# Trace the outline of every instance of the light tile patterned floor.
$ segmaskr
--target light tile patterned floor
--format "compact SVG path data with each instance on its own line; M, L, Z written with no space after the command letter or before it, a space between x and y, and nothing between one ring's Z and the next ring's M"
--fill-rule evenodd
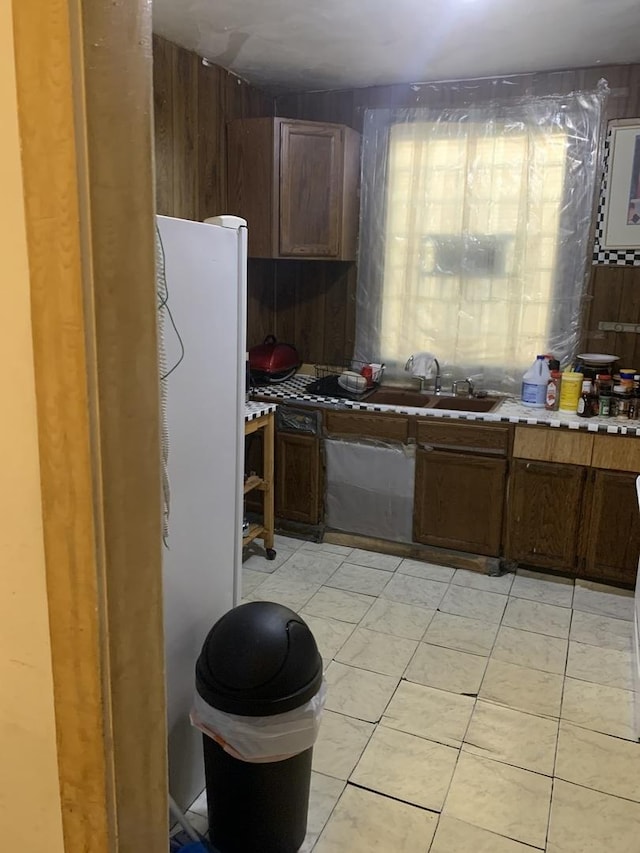
M365 551L277 536L278 559L273 564L254 554L244 565L244 594L248 600L274 600L298 610L309 623L323 657L329 689L327 707L315 751L308 833L301 853L532 853L632 853L640 850L640 745L633 740L631 677L631 594L598 584L563 579L528 571L496 578ZM203 796L193 805L191 816L207 813Z

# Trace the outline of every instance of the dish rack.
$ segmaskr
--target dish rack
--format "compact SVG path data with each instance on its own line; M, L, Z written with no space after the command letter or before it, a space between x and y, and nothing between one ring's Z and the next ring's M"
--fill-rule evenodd
M353 371L357 373L361 373L361 369L371 362L355 360L351 360L338 365L315 365L315 373L316 379L325 378L331 376L338 376L348 371ZM373 387L378 384L384 372L384 365L383 363L377 381L373 383Z

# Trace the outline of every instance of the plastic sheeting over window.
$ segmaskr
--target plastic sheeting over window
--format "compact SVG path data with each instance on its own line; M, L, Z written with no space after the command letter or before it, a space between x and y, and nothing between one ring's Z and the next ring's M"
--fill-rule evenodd
M457 109L367 110L364 122L361 217L357 307L356 360L383 359L389 372L400 371L411 352L429 350L439 358L445 378L472 377L480 387L514 393L519 390L522 374L539 353L553 353L563 364L570 363L578 348L582 300L587 280L590 232L600 165L601 118L608 87L602 82L597 91L492 103Z

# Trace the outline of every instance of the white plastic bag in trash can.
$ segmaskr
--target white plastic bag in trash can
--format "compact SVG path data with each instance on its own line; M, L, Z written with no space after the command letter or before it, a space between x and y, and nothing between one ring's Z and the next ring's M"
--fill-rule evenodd
M230 714L212 707L196 692L190 717L192 725L214 740L227 752L240 760L256 763L273 762L289 758L313 746L316 741L326 697L326 683L324 677L321 686L317 693L303 706L281 714L259 717Z

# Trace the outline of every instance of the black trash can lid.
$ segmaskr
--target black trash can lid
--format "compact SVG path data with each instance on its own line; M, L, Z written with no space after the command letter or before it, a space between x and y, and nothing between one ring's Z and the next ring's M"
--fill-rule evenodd
M200 696L211 706L228 713L249 716L268 716L286 712L303 705L311 699L321 686L323 665L313 634L301 617L288 608L273 602L248 602L229 611L213 626L206 639L196 665L196 688Z

